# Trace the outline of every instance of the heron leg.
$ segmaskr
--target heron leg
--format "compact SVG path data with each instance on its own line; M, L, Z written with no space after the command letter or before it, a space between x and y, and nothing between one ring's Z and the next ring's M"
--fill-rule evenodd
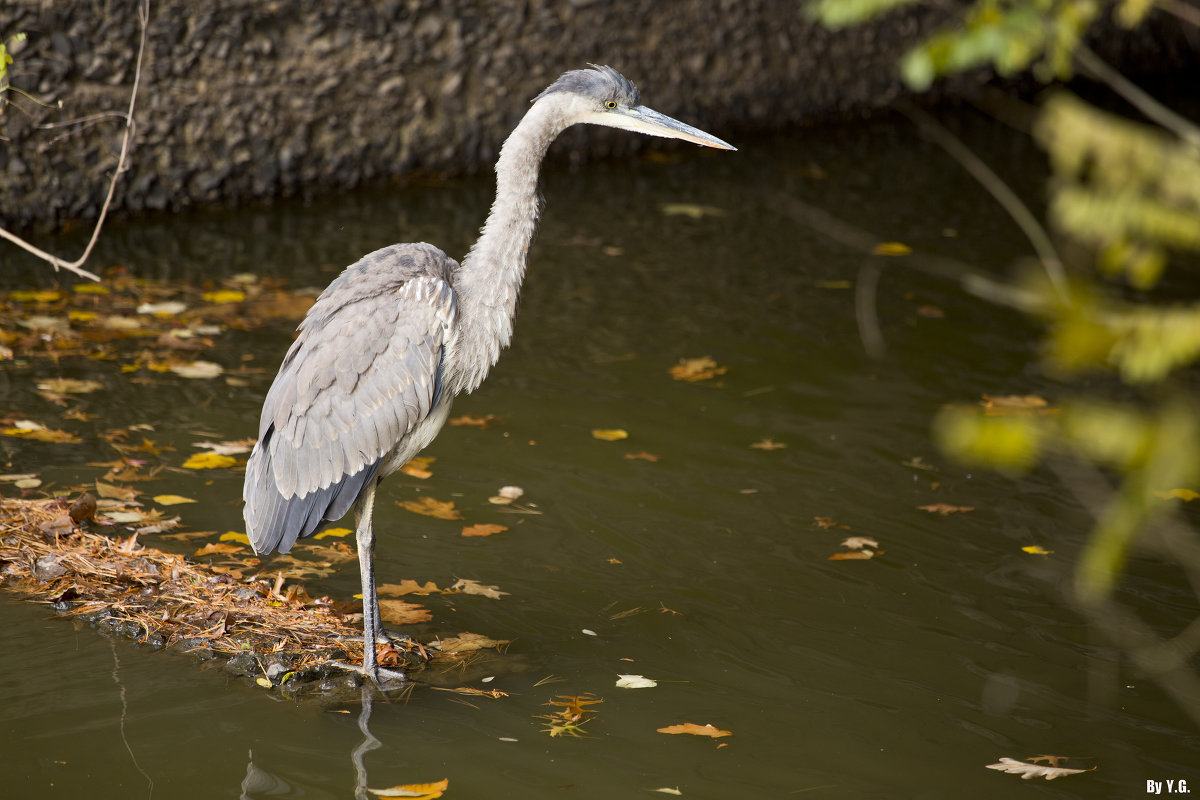
M375 646L382 631L382 627L374 571L374 547L373 510L377 483L374 479L368 484L359 508L356 536L362 585L364 638L363 642L364 656L362 671L365 676L370 678L378 687L382 681L406 680L405 673L379 668Z

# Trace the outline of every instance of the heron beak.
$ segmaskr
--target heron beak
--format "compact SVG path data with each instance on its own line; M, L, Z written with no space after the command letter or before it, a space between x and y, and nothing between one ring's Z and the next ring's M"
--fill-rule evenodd
M603 120L596 120L603 124L655 136L685 140L695 144L724 150L737 151L735 147L712 135L644 106L634 106L614 109L603 114Z

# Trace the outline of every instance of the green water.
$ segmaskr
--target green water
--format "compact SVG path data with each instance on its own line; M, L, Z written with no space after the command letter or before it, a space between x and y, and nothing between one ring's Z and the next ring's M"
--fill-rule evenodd
M497 701L419 689L406 702L374 703L368 726L381 745L364 756L370 787L450 779L448 798L648 797L655 788L678 787L685 797L975 798L1143 796L1147 779L1200 779L1200 740L1185 716L1145 677L1128 669L1061 601L1061 588L1090 518L1047 473L1014 479L949 464L929 443L929 420L946 402L974 402L982 394L1062 392L1035 369L1034 329L1018 316L966 296L955 286L899 270L884 275L878 308L888 356L871 361L857 339L852 282L863 262L789 214L787 198L799 198L888 240L967 260L999 275L1028 250L1017 231L979 188L901 123L883 123L740 142L736 155L679 148L677 161L638 160L548 168L541 186L548 202L531 257L513 344L482 389L457 401L454 413L501 418L488 430L448 426L427 453L437 458L429 481L398 475L384 485L377 515L380 582L476 580L510 593L502 599L430 596L427 634L471 631L513 640L506 657L462 684L509 693ZM356 784L353 753L364 742L355 703L291 702L180 655L153 652L0 596L0 795L13 798L353 797ZM321 286L361 254L396 240L428 240L461 257L488 209L491 187L487 180L435 187L400 187L323 200L109 226L94 264L192 284L241 272L286 279L292 287ZM1 441L8 471L38 471L59 490L97 478L115 454L98 436L108 429L149 422L165 463L178 466L200 440L254 436L260 401L292 334L284 321L251 331L226 330L206 359L261 368L244 386L166 377L135 384L112 363L3 364L4 414L47 420L83 436L81 445ZM169 471L152 489L201 499L178 510L187 529L221 531L240 527L240 476ZM1189 622L1196 609L1182 577L1142 560L1131 590L1167 630ZM970 143L1022 190L1037 198L1038 156L983 123L959 120ZM1087 757L1098 771L1046 783L985 770L984 764L1045 753ZM549 738L537 717L557 694L602 696L585 738ZM94 377L106 388L77 402L97 419L57 422L59 410L33 393L36 376ZM707 355L729 370L713 382L682 383L666 374L679 358ZM456 501L463 523L414 516L392 503L425 495ZM871 536L885 553L872 561L827 561L845 535ZM502 485L520 485L540 515L507 515L486 501ZM347 597L358 589L350 561L331 578L308 582L310 593ZM732 731L722 740L660 734L655 729L687 721ZM50 278L6 252L9 289ZM695 219L662 213L665 203L705 204L723 212ZM510 530L482 540L461 537L462 524L504 523ZM620 672L658 679L656 689L616 689ZM1108 670L1107 701L1091 700L1088 674ZM934 502L976 509L942 518L917 509ZM596 441L593 428L626 429L626 441ZM1019 550L1032 543L1056 551L1038 559ZM786 448L751 448L767 438ZM849 527L823 529L817 516ZM644 450L660 460L625 459Z

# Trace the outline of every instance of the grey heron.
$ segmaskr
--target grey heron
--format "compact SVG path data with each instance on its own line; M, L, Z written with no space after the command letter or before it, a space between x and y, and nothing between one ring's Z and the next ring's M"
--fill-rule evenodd
M243 494L246 531L257 554L282 552L354 509L363 601L364 656L361 673L376 683L404 679L404 674L379 667L375 644L383 632L375 586L373 511L379 480L400 468L434 439L447 418L454 396L478 388L511 340L518 295L539 210L537 186L540 165L553 139L577 122L612 127L728 150L737 149L720 139L642 105L637 86L610 67L593 65L590 69L567 71L540 93L502 147L496 166L496 196L479 237L460 265L440 249L425 243L394 244L366 255L336 277L309 309L263 403L256 444L247 464Z

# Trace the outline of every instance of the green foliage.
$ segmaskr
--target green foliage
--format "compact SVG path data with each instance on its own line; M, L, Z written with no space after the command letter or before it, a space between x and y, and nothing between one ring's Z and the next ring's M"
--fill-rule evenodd
M26 37L26 33L20 32L11 37L6 41L0 41L0 93L8 88L7 74L8 66L13 63L13 56L7 51L10 45L24 41Z

